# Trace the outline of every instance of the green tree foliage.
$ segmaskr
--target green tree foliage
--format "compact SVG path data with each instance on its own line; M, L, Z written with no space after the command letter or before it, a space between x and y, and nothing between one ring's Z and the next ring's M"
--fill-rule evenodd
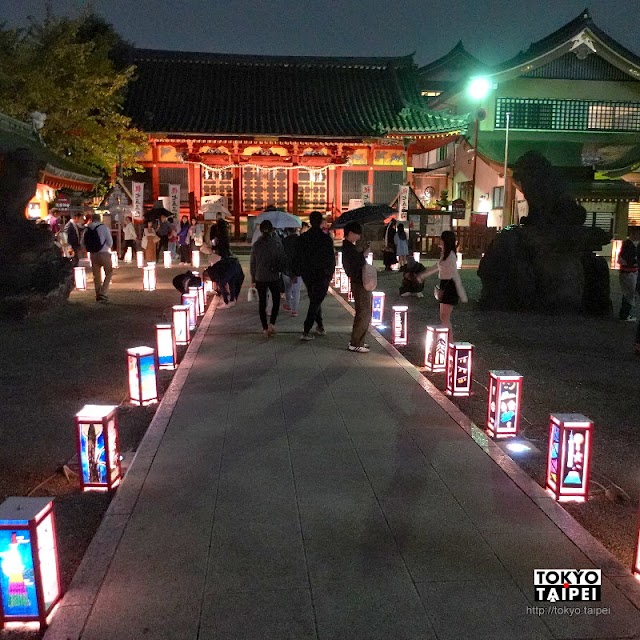
M32 111L44 112L47 117L41 135L48 146L78 165L111 173L121 157L123 168L137 168L136 154L144 148L147 140L145 134L134 128L121 110L125 88L134 75L134 67L127 65L127 45L101 17L90 14L75 18L49 16L41 24L31 20L29 26L23 29L7 29L0 25L0 111L23 121L29 121Z

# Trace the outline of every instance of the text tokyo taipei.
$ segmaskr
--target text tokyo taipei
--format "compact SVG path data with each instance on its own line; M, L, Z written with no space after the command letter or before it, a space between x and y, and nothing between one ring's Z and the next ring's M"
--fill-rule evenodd
M534 582L535 600L541 602L566 602L589 601L601 601L601 569L551 569L534 569Z

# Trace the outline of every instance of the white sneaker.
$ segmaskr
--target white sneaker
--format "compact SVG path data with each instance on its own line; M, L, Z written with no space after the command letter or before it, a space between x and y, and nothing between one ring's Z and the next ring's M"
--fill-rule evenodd
M352 352L361 353L367 353L371 350L366 346L364 345L360 346L357 346L349 345L348 349Z
M414 295L418 298L423 298L424 296L425 295L421 292L419 292Z
M301 341L310 341L315 339L315 336L311 335L307 333L303 333L300 338Z
M366 343L363 343L363 345L361 345L368 349L370 348L370 345ZM351 343L349 343L349 348L351 348Z
M411 293L409 292L405 292L401 294L400 297L407 297L411 296Z

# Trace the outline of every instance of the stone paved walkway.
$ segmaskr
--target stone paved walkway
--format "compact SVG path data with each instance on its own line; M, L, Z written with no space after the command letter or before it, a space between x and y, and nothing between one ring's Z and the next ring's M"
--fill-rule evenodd
M198 341L176 375L177 390L169 391L99 532L47 634L45 640L215 640L333 640L613 638L640 637L640 599L629 574L612 561L603 585L603 615L534 613L532 574L534 568L589 568L595 565L544 512L556 509L541 491L537 498L528 496L373 336L370 354L353 354L346 350L352 316L330 295L324 305L328 335L307 343L298 341L302 318L282 318L277 336L267 341L261 334L255 305L243 301L234 308L207 313Z

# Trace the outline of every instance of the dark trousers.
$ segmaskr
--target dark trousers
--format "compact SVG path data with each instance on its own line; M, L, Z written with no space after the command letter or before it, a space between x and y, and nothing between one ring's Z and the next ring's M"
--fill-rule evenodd
M369 326L371 319L371 308L372 296L371 292L367 291L362 284L351 280L351 287L355 303L355 314L352 331L350 344L353 346L362 346L364 342Z
M135 240L125 240L122 254L121 259L125 259L124 258L126 254L127 248L131 247L132 251L132 258L135 259L136 255L137 244Z
M179 248L180 261L184 263L191 263L191 249L189 245L180 245Z
M169 236L165 235L163 236L159 236L159 241L157 244L157 257L163 257L163 252L167 250L168 250L168 237Z
M309 302L308 311L304 323L304 333L309 333L315 322L320 329L324 328L321 305L326 296L330 280L330 278L323 278L319 280L311 280L303 279L308 294Z
M274 325L278 315L280 303L280 284L278 279L273 281L263 282L255 282L259 299L258 310L263 329L267 329L268 327L266 310L267 300L267 291L271 291L272 303L272 307L269 324Z
M244 274L241 268L239 268L237 273L232 276L227 283L219 287L220 292L223 298L225 304L229 302L238 300L241 288L245 278Z

